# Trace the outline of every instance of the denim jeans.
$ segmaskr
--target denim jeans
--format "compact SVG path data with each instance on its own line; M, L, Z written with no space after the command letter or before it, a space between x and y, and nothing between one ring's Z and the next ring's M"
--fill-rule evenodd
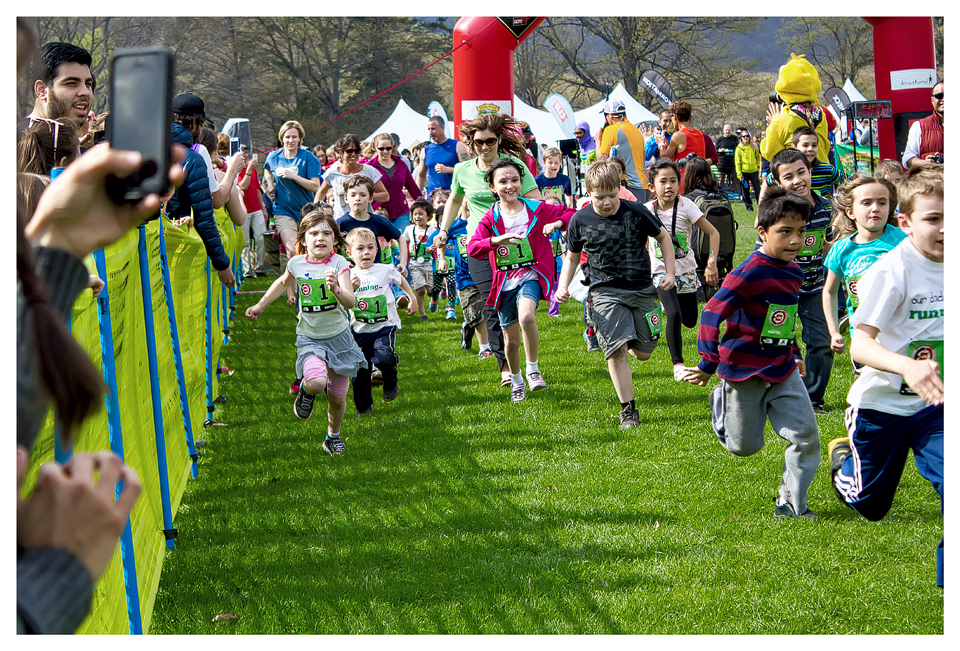
M805 363L806 367L806 375L804 379L812 404L816 406L824 404L824 396L829 380L832 367L834 354L830 347L831 340L823 312L822 292L818 291L811 294L799 294L798 314L802 327L801 338L806 347Z

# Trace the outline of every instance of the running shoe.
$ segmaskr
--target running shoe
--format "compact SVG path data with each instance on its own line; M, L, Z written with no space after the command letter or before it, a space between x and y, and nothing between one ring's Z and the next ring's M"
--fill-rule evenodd
M423 315L419 317L421 321L429 321L429 317L427 315Z
M370 382L372 386L378 386L383 384L383 380L382 373L379 369L375 368L374 369L371 374L370 378Z
M430 303L429 304L429 312L433 313L437 311L438 306L438 302L437 299L431 299Z
M534 371L526 375L526 379L529 384L531 391L538 391L546 388L547 384L539 371Z
M291 394L296 394L299 392L302 380L302 378L296 378L291 384L289 390Z
M409 304L409 298L404 294L399 297L396 302L396 307L399 309L405 309Z
M494 357L494 355L490 349L481 350L478 354L478 359L481 360L489 359Z
M464 323L461 327L461 350L471 350L474 333L473 328Z
M801 514L797 514L793 508L788 502L782 505L775 505L774 514L774 518L781 517L813 519L817 519L821 516L808 508Z
M335 455L339 455L345 452L345 445L339 435L329 435L329 433L323 444L323 449L328 452L331 456Z
M312 413L314 404L315 396L307 393L301 385L294 404L294 412L297 417L304 420L309 419Z
M595 352L601 350L598 340L595 335L590 334L590 330L588 329L583 332L583 338L586 343L588 352Z
M526 398L526 389L525 385L520 385L518 386L513 386L511 390L511 402L516 403L524 401Z
M452 307L448 307L446 310L446 320L454 320L457 318L455 309Z
M398 384L391 388L384 388L383 393L383 400L387 402L395 400L399 395L400 392Z
M621 412L619 417L621 429L631 429L639 426L639 415L638 410L627 405Z

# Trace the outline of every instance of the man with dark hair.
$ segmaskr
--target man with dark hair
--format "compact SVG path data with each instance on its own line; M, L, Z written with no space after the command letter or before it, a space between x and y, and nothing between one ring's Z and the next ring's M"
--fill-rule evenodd
M425 196L429 196L437 188L447 190L451 188L453 169L456 163L470 159L470 153L465 144L457 140L447 138L444 131L445 121L441 116L433 116L428 119L427 125L429 138L432 142L426 144L424 148L420 163L414 175L417 185L423 190Z
M660 147L669 144L672 134L672 112L668 110L663 110L660 114L658 125L659 130L654 132L654 137L647 139L645 143L644 154L645 160L655 159L656 160L660 158Z
M725 124L722 131L723 135L716 142L719 157L718 170L720 174L720 182L725 191L739 187L739 183L733 183L736 176L735 161L735 151L739 143L737 136L733 135L732 125Z
M690 126L690 122L692 115L692 106L684 100L679 100L669 107L673 115L672 119L675 132L669 143L660 146L660 156L677 160L685 158L688 154L693 153L702 158L708 158L705 146L704 133Z
M35 69L33 86L35 97L35 105L28 118L44 118L69 122L78 132L86 121L88 112L91 108L96 81L91 71L92 57L86 49L68 43L52 42L43 45L40 51L39 60Z
M172 105L174 122L171 126L173 142L181 144L188 148L183 164L187 180L176 192L167 204L167 211L171 216L182 217L192 215L195 228L203 241L208 256L221 281L229 287L234 285L235 278L231 268L231 261L223 247L213 214L214 206L211 191L220 190L220 185L214 176L212 182L207 175L213 173L209 155L204 147L192 148L203 127L204 117L204 104L200 98L188 92L175 96ZM228 177L224 178L228 198L233 182L227 183L231 169L228 164ZM233 171L233 179L237 172Z

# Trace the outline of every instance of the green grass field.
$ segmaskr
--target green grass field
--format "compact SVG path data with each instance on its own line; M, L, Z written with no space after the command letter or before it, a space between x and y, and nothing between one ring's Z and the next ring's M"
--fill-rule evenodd
M707 389L674 382L665 340L647 363L631 360L641 425L631 432L618 430L619 406L601 354L585 352L580 302L563 304L560 318L548 318L545 302L537 312L541 334L540 367L550 387L513 406L493 362L459 350L459 322L444 322L442 309L425 322L406 317L399 338L401 396L395 403L381 403L376 386L374 416L358 419L349 396L343 430L348 453L332 459L321 448L326 426L325 402L319 398L311 421L296 419L288 386L293 378L295 317L279 300L254 324L240 316L260 295L240 294L223 363L236 371L220 383L227 402L216 409L215 420L228 425L206 429L199 478L190 481L175 523L180 533L176 550L167 554L151 626L151 633L472 634L943 634L943 591L935 587L935 548L944 532L939 499L910 461L891 511L880 523L870 523L839 503L829 487L828 441L845 433L842 414L853 371L847 354L837 356L827 398L829 414L818 416L823 460L810 493L810 507L824 516L818 521L773 519L784 444L770 429L766 447L754 457L736 458L719 445L710 425ZM684 330L685 362L696 363L696 331ZM738 264L752 247L756 231L741 227ZM242 290L266 290L267 278L244 283ZM739 223L752 226L753 216L737 205ZM215 615L233 611L237 620L212 623Z

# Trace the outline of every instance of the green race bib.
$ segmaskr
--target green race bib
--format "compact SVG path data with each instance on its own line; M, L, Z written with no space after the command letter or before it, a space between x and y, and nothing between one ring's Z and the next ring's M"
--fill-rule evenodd
M552 240L552 244L553 254L556 258L562 255L562 251L563 245L561 239L557 238L558 239Z
M861 276L855 276L857 277L845 278L845 285L851 307L855 310L859 305L859 299L857 291L857 286Z
M811 258L820 255L822 251L824 242L825 229L819 230L812 230L805 233L803 242L800 250L797 255L798 258Z
M657 307L653 310L644 315L649 327L652 341L658 340L662 333L662 306L657 303Z
M526 237L518 240L513 244L508 244L504 243L497 246L495 250L497 269L500 271L506 271L518 269L533 265L533 256L529 241Z
M674 233L678 246L674 246L674 251L675 259L680 259L685 257L688 252L688 243L687 234L682 232ZM663 254L659 242L656 242L656 258L663 260Z
M797 304L787 306L771 304L768 308L761 334L760 344L764 345L785 346L793 345L795 341L796 318Z
M447 273L454 273L455 265L455 259L454 255L446 254L448 255L444 255L444 259L447 265Z
M337 300L327 286L325 279L299 279L299 288L301 307L303 312L321 312L335 309L337 304Z
M377 295L377 296L357 298L356 306L353 310L357 320L364 323L376 323L388 320L387 301L385 295Z
M468 238L467 235L462 235L457 240L460 255L463 260L467 260L468 256L467 249L467 242Z
M939 372L941 380L944 378L944 360L943 341L931 340L920 340L909 343L907 355L916 360L933 360L939 364ZM907 385L906 381L902 381L901 387L899 393L903 395L913 396L918 395Z
M383 237L379 238L380 250L380 262L383 264L392 264L392 252L391 248L389 244Z

